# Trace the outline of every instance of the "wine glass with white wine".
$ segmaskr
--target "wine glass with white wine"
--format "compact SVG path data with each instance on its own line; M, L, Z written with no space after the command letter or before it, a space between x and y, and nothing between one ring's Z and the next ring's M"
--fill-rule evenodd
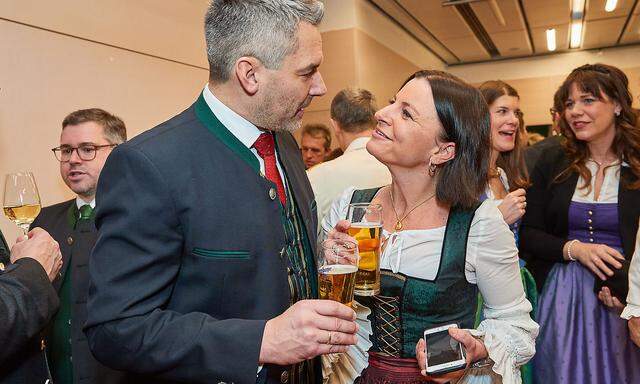
M3 206L4 214L22 229L25 236L31 225L40 212L41 208L40 198L34 176L31 172L19 172L6 174L5 184Z

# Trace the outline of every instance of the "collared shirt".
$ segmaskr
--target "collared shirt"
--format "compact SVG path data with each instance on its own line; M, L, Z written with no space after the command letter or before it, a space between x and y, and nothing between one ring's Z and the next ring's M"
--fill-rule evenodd
M618 163L611 164L604 169L604 178L601 186L599 195L597 201L595 198L596 175L599 167L597 163L589 158L585 163L585 165L592 175L590 188L588 190L581 188L584 184L584 179L580 175L571 201L587 203L617 203L621 169L623 167L630 167L627 163L623 161Z
M380 162L365 149L370 137L360 137L352 141L342 155L333 160L321 163L311 168L307 172L316 199L318 216L318 223L321 223L323 218L329 212L332 202L341 195L343 191L349 187L354 187L359 190L387 185L391 183L391 176L386 166ZM318 232L322 229L319 225Z
M211 91L206 84L203 91L203 96L205 101L215 116L229 131L233 135L254 154L260 165L260 170L263 175L265 172L264 160L259 156L257 150L252 147L262 132L252 123L221 102ZM276 149L276 162L281 178L286 187L286 179L279 160L279 156Z
M95 210L96 202L95 198L90 202L88 203L82 199L78 196L76 198L76 204L78 209L79 209L84 205L89 204L93 210L94 208Z

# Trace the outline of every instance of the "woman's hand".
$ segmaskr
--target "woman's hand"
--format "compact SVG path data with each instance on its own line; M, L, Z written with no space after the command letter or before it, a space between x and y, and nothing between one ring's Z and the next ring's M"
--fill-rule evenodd
M598 294L598 298L604 305L613 310L621 314L624 308L624 305L617 297L613 296L609 288L604 286Z
M631 317L628 321L628 326L631 340L632 340L634 344L640 348L640 317Z
M357 264L358 252L353 252L351 251L357 248L358 242L347 233L350 226L350 222L346 220L341 220L336 225L328 234L326 240L323 241L321 249L325 260L332 263L341 264Z
M488 357L488 353L482 341L474 337L466 330L455 328L450 328L449 333L451 337L460 342L463 346L465 350L467 368L474 362ZM424 339L420 339L416 346L416 357L423 376L436 383L446 383L457 380L464 375L466 369L452 372L440 375L428 375L426 372L426 344Z
M603 281L614 274L612 268L618 269L622 268L622 264L619 262L624 260L624 257L616 250L604 244L590 244L579 242L575 242L571 248L571 253L574 258L590 270Z
M498 209L500 210L505 221L509 226L517 221L524 215L526 206L526 193L524 189L520 188L506 195L502 202L498 205Z

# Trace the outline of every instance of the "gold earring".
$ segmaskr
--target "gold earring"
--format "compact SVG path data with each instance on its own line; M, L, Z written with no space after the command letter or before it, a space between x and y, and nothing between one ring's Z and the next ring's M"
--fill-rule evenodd
M428 167L428 172L431 177L435 176L437 169L437 165L432 163L430 159Z

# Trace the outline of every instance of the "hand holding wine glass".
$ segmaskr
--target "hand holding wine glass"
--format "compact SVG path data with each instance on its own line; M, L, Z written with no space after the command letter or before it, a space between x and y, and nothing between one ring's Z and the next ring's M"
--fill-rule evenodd
M3 205L4 214L24 231L22 233L26 236L30 225L40 213L41 207L40 198L34 176L31 172L19 172L15 173L6 174Z

